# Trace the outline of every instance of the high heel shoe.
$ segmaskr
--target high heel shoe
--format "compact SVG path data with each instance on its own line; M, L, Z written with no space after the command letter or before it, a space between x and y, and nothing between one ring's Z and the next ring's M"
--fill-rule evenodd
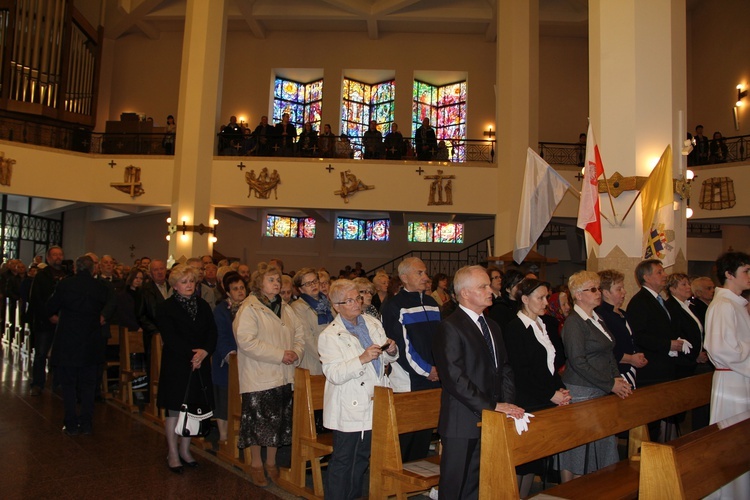
M180 461L183 465L191 468L195 468L199 465L197 461L188 462L181 457L180 456Z
M182 465L178 466L174 466L169 465L169 460L167 457L167 464L170 471L176 474L182 474L184 469Z

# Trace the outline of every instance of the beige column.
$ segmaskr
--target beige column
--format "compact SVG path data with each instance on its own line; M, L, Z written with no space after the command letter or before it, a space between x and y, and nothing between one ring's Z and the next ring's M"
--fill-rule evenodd
M210 225L214 217L214 209L210 203L211 179L211 167L215 149L215 124L219 122L218 118L223 68L226 27L225 0L188 0L187 5L181 67L175 158L171 214L172 224L180 224L184 219L188 225ZM170 240L169 251L175 260L212 253L213 247L209 234L200 235L195 232L189 232L184 236L179 231Z
M671 144L673 153L673 178L680 178L685 170L686 157L681 156L681 143L685 136L686 90L686 0L632 0L625 2L605 0L589 0L590 117L607 176L618 172L624 176L648 176L667 146ZM636 289L632 270L640 260L643 230L640 199L623 223L622 217L636 196L636 191L628 191L613 200L618 224L613 216L607 194L600 196L601 211L612 223L602 220L603 244L589 251L587 268L595 271L614 267L625 273L629 296ZM679 202L675 214L675 233L673 243L677 252L676 264L668 272L685 271L687 267L685 250L686 240L685 205Z
M538 55L539 40L538 0L521 1L513 0L499 0L497 7L496 108L496 137L498 141L495 155L499 170L497 189L500 193L495 221L494 256L502 255L513 250L527 150L529 146L536 150L538 142Z

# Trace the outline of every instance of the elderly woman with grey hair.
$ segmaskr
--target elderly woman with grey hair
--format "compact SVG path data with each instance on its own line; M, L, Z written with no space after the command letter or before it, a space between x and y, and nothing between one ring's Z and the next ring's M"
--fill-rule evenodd
M304 338L303 327L295 313L280 299L281 271L276 267L261 263L251 277L250 284L251 293L238 310L233 326L238 349L238 363L242 410L238 448L249 448L251 458L250 477L255 485L264 486L268 485L265 473L275 482L280 472L275 462L278 446L291 444L292 386L295 366L299 365L304 353ZM262 466L261 447L266 447L266 464Z
M362 496L363 479L369 463L373 409L374 386L389 386L384 366L398 358L398 350L395 342L387 337L380 321L361 313L362 297L356 282L339 278L331 285L330 296L338 316L321 334L318 345L326 381L324 396L323 418L325 427L333 431L333 453L328 465L328 481L325 491L326 499L354 499Z
M620 374L613 352L615 341L614 337L594 310L602 301L599 275L590 271L581 271L571 276L568 284L574 303L574 308L566 321L562 331L562 336L567 358L567 368L561 377L571 396L571 404L600 397L612 393L624 398L632 393L632 387ZM559 464L562 480L568 481L577 476L598 470L619 461L615 436L608 437L559 454Z
M190 402L203 403L206 399L213 406L212 390L202 391L200 387L212 388L211 367L208 357L215 349L217 338L217 329L211 309L206 301L198 299L194 293L198 279L198 271L189 265L178 265L171 270L169 282L173 290L173 295L157 306L156 319L163 345L157 404L168 412L165 421L165 430L168 446L168 466L172 472L182 473L182 464L192 467L198 466L190 452L190 437L179 437L175 432L179 411L186 393ZM191 373L198 370L199 379L192 382L188 391L188 383Z
M305 348L306 355L299 367L310 370L311 375L319 375L323 373L318 353L318 339L320 334L333 320L333 315L328 297L320 292L320 282L317 271L309 266L299 270L295 275L293 282L300 292L300 297L292 303L291 307L299 318L304 330Z

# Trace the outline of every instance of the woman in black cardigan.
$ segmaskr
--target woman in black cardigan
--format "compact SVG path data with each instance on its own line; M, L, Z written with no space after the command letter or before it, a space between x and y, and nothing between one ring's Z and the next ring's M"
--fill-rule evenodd
M557 352L546 330L545 324L541 318L545 311L547 304L548 284L539 280L526 278L517 285L516 302L522 307L515 317L508 323L503 332L503 336L515 377L516 395L516 404L530 411L561 405L569 404L571 398L557 371L555 361L562 353ZM535 474L543 473L543 462L540 460L517 467L519 477L520 495L523 499L528 495Z
M175 428L186 391L191 372L197 371L195 379L191 383L188 400L193 403L204 403L207 397L209 402L213 406L211 371L209 355L216 349L217 329L211 309L206 301L194 295L198 274L191 266L179 265L172 269L168 280L173 289L173 295L157 307L157 321L163 344L158 396L157 400L159 407L166 409L165 429L168 445L168 466L172 472L182 473L183 469L182 464L192 467L198 466L190 452L190 437L179 437L175 432ZM201 391L201 379L206 391Z

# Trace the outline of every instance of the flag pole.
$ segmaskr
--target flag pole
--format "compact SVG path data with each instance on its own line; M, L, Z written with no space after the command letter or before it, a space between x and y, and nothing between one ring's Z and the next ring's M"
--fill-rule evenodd
M576 190L571 186L568 189L574 196L580 200L581 196L580 192ZM603 217L608 223L612 224L610 220L602 213L600 212L601 217Z
M618 225L617 217L614 206L613 202L613 198L607 178L606 173L602 167L602 173L607 191L609 200L613 214L613 217L615 221L615 225Z
M641 193L640 189L636 196L630 205L624 216L622 218L620 222L620 226L621 226L627 216L630 212Z

